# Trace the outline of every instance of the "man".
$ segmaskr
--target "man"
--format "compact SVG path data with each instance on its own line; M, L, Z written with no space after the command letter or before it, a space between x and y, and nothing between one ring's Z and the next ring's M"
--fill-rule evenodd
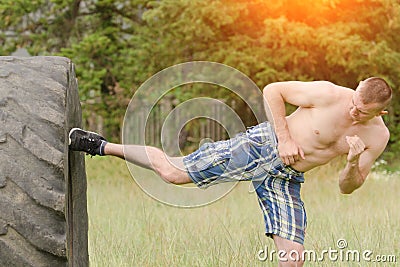
M268 84L263 90L266 109L270 123L264 122L229 140L205 144L189 156L169 158L158 148L133 145L123 145L108 143L100 135L73 128L70 133L70 146L72 150L84 151L93 155L113 155L143 167L154 170L165 182L180 184L193 182L200 187L206 187L221 182L243 180L252 180L254 184L264 216L266 227L266 233L272 237L278 250L286 251L288 261L281 261L280 266L302 266L302 260L294 261L290 259L289 253L294 250L301 254L304 249L303 245L306 222L306 216L303 204L300 198L300 188L304 178L303 173L317 166L323 165L338 156L347 154L347 163L339 178L340 191L345 194L350 194L363 184L374 162L384 150L389 139L389 132L381 117L388 112L383 111L390 101L393 92L382 78L372 77L360 82L355 91L326 81L304 82L293 81ZM285 102L299 107L291 116L285 116Z

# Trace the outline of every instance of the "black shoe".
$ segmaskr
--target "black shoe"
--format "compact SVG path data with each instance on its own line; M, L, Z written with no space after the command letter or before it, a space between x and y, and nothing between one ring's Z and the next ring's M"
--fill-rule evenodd
M77 128L72 128L69 133L69 146L71 150L76 151L83 151L93 156L97 155L104 156L104 147L107 142L105 138L101 136L96 133L87 131Z

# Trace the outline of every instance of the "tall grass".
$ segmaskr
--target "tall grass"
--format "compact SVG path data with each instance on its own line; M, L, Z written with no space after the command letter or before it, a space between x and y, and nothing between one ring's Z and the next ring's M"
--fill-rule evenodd
M138 187L130 176L124 161L113 158L104 158L96 157L87 159L89 231L89 249L91 266L229 266L277 266L277 262L261 261L256 256L261 249L274 249L273 240L264 236L264 224L261 211L258 205L256 195L248 192L249 182L242 182L228 195L217 202L201 208L187 209L171 207L160 203L149 197ZM305 247L320 252L325 249L337 249L336 241L342 237L348 244L347 249L363 251L367 249L373 251L373 257L378 254L397 255L397 262L400 262L400 214L399 207L400 177L394 174L373 173L362 187L350 195L343 195L339 193L337 178L337 167L322 167L308 174L302 192L307 212L308 224ZM396 266L392 263L342 262L332 262L326 257L326 261L316 262L308 262L305 266Z

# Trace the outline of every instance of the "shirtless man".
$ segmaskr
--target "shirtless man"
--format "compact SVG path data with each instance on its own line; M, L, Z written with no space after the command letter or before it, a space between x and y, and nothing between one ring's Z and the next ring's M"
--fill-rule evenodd
M266 227L266 234L272 237L278 250L283 250L289 253L295 249L301 256L303 247L306 216L303 204L300 198L300 188L304 178L303 173L313 168L327 163L335 157L347 154L347 162L339 178L339 188L342 193L349 194L363 184L374 162L384 150L389 139L389 132L381 117L388 112L383 110L390 103L392 91L386 82L382 78L372 77L360 82L355 91L326 81L304 82L293 81L268 84L263 90L265 106L270 123L264 122L229 140L205 144L188 156L170 158L158 148L108 143L100 135L74 128L70 133L70 146L71 150L84 151L93 155L113 155L143 167L154 170L167 183L182 184L192 182L202 188L221 182L243 180L252 180L257 192L259 203L263 211ZM293 261L287 256L288 261L280 261L279 266L302 266L303 261ZM291 116L285 116L285 102L299 107Z

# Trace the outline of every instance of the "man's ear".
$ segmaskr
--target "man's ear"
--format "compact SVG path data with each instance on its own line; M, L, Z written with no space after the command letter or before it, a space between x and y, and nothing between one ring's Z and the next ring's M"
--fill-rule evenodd
M378 116L382 116L388 114L388 111L385 110L381 111L378 115Z

